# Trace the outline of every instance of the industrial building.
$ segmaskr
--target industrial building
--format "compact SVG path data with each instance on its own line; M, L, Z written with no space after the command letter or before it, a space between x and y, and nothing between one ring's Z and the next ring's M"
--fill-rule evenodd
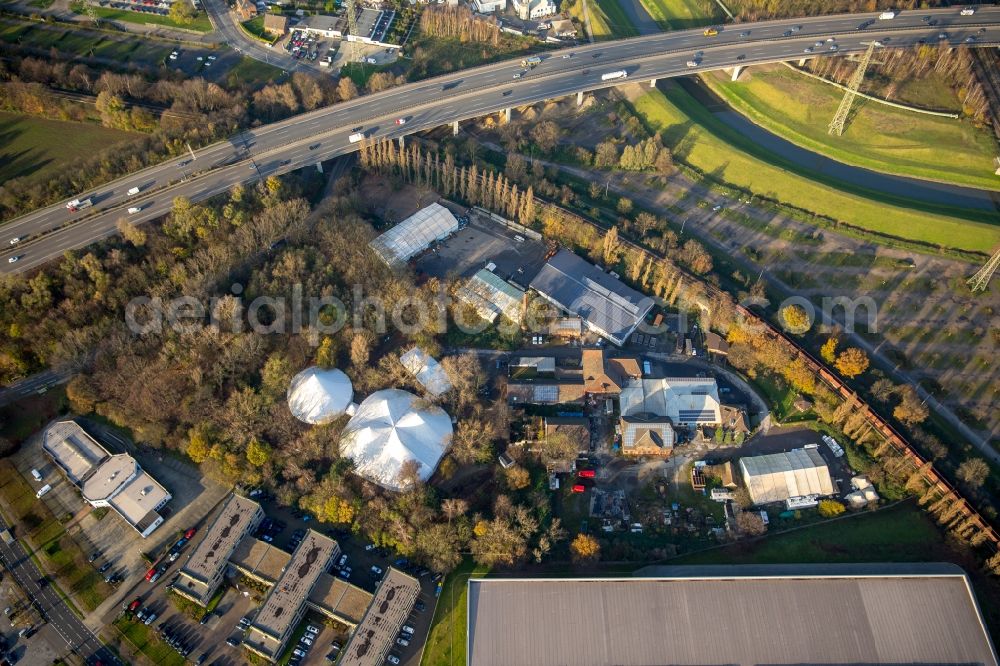
M717 383L714 378L661 378L653 379L646 378L630 381L622 389L620 395L621 416L655 415L669 418L674 427L693 427L717 425L721 424L721 409Z
M425 404L411 393L397 389L386 389L375 392L362 402L342 433L340 444L340 454L353 460L357 474L387 489L397 491L406 489L401 475L405 466L416 464L418 478L427 481L452 443L452 423L448 415L439 407Z
M418 347L414 347L400 356L400 362L431 395L440 396L452 389L452 385L446 372L439 362Z
M342 38L346 21L344 18L335 16L313 14L305 17L295 25L295 29L297 30L327 38Z
M652 308L654 303L652 299L627 286L617 278L602 271L567 249L560 249L543 267L531 282L529 286L558 308L582 319L586 327L619 346L623 345L629 336L642 321Z
M513 322L520 323L522 304L525 292L507 282L491 271L486 269L481 269L468 279L465 284L455 291L458 300L471 306L480 318L492 323L501 315Z
M53 423L44 432L42 445L45 452L90 505L96 508L111 507L145 539L162 524L163 518L158 512L171 498L171 494L141 467L133 457L127 454L112 454L100 444L76 421L69 419Z
M292 555L288 564L283 570L280 577L271 588L250 626L243 644L249 650L270 661L276 661L283 652L286 642L306 611L306 601L317 582L340 554L340 547L335 541L310 529Z
M777 502L784 502L794 498L813 498L834 495L835 491L828 467L817 448L804 448L781 453L741 458L739 462L740 471L753 503L759 505Z
M437 203L432 203L409 217L371 241L370 246L387 265L394 267L401 266L411 258L429 247L432 243L442 240L459 230L458 220L450 210Z
M203 539L199 542L181 568L173 590L203 607L209 603L222 581L230 558L243 538L254 531L264 518L264 512L258 503L234 493L227 500L222 510L209 527Z
M320 424L329 423L349 410L353 395L353 388L350 378L339 369L325 369L314 366L297 373L291 380L287 394L287 402L292 415L303 422L311 424Z
M369 666L383 663L403 625L410 613L420 593L420 584L418 580L390 566L364 616L343 651L339 666Z
M769 664L932 664L997 666L998 660L964 571L950 564L811 565L683 567L651 567L651 577L571 579L472 578L468 583L467 620L467 666L554 666L572 663L577 666L622 666L727 664L735 666Z

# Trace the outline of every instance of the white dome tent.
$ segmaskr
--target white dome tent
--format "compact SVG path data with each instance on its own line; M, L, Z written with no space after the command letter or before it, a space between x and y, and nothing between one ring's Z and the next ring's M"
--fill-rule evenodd
M362 402L344 430L341 440L341 454L353 458L356 472L363 477L387 489L397 491L404 490L399 477L404 465L410 460L420 464L416 474L424 481L430 478L451 443L452 425L449 417L440 407L418 405L419 398L411 393L397 389L386 389L374 393Z
M332 421L347 411L353 396L353 390L351 382L347 375L338 369L323 369L317 366L312 366L300 372L291 380L287 395L287 400L291 413L301 421L311 424L324 424Z

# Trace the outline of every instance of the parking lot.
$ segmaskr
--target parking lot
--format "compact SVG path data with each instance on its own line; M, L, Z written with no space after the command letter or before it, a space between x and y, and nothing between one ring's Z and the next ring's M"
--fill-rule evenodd
M320 64L326 66L333 61L340 44L339 40L321 38L313 34L309 34L299 30L293 30L285 41L278 44L293 57L298 60L307 60L315 63L318 59Z
M543 242L534 240L489 219L470 211L468 225L418 258L415 263L418 271L437 278L457 275L467 278L491 262L497 265L494 271L498 276L526 287L544 265L546 248Z

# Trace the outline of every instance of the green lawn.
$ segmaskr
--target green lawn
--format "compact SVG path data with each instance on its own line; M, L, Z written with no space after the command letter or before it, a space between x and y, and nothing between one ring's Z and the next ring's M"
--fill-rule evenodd
M680 87L670 84L665 92L658 89L646 90L632 106L651 128L662 132L666 144L672 148L676 159L697 169L714 179L831 219L880 234L936 246L989 253L1000 241L1000 227L984 212L963 210L931 212L904 207L884 196L869 198L858 193L829 187L821 174L803 175L802 169L784 161L780 156L764 150L741 134L724 125ZM958 219L952 215L960 214L974 219Z
M277 36L266 32L264 28L264 15L262 14L241 24L244 30L253 37L261 41L272 44L277 40Z
M68 28L4 19L0 19L0 42L13 43L29 47L48 50L54 48L63 53L82 57L87 56L107 58L113 60L152 64L162 62L170 52L170 47L157 40L141 39L123 39L99 32L78 28Z
M179 24L168 16L113 9L104 7L90 6L88 10L92 9L98 18L140 24L152 24L167 27L206 33L213 30L212 24L205 12L199 12L189 24ZM81 3L72 3L71 8L75 13L82 14L87 13Z
M641 0L643 6L652 18L665 30L680 30L707 25L719 20L720 10L713 0Z
M592 23L596 15L600 17L603 28L609 31L611 36L615 38L621 38L637 36L638 31L627 16L617 0L596 0L588 5Z
M842 137L828 134L828 125L843 97L841 90L778 65L751 68L738 82L732 82L726 74L716 72L703 77L712 89L751 121L801 146L840 161L878 171L1000 191L1000 177L995 176L992 161L999 151L992 132L966 121L917 114L859 99L858 108ZM942 84L933 87L948 90Z
M131 621L123 616L115 620L113 624L120 631L124 638L143 654L154 664L158 666L183 666L186 662L184 658L158 638L154 628L146 626L138 622Z
M51 120L15 114L0 112L0 182L19 177L29 177L34 180L44 180L51 174L66 168L77 160L91 155L111 145L125 142L139 135L103 127L96 124Z
M468 557L459 567L446 577L437 605L421 662L421 666L464 666L466 662L467 584L470 577L483 577L488 570L475 564Z
M243 56L239 63L230 69L227 74L227 79L231 84L246 83L255 88L282 77L284 73L280 68Z

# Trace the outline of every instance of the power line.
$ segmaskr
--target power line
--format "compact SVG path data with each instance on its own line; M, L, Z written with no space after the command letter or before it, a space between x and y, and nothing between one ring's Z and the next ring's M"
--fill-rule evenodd
M971 278L967 282L973 292L986 290L993 275L1000 265L1000 250L997 250L986 264Z
M881 44L876 41L872 41L862 56L856 70L852 75L847 87L847 91L842 99L837 111L829 126L829 133L839 136L843 134L845 124L853 104L854 99L867 71L874 49Z

